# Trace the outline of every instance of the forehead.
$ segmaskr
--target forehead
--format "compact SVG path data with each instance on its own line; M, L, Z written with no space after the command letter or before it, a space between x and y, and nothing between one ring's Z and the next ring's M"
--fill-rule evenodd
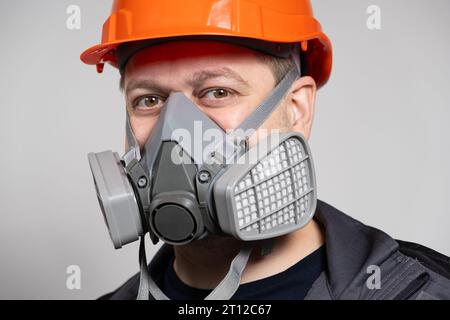
M265 68L266 66L262 61L261 54L255 51L241 46L215 41L196 40L194 41L173 41L151 46L141 50L131 57L126 66L125 73L127 76L135 76L148 71L155 71L162 72L170 70L172 72L176 71L180 73L194 71L201 69L227 67L238 70L245 69Z

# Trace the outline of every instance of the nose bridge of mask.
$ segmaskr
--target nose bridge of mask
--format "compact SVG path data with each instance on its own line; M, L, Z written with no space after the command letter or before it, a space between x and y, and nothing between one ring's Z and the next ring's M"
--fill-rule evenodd
M233 152L232 148L222 148L222 144L227 140L225 131L212 120L204 113L188 98L182 92L172 92L168 98L162 110L155 128L145 146L147 159L146 160L148 167L152 168L158 153L158 150L163 142L172 141L176 142L183 151L189 155L194 163L200 166L209 160L202 150L205 150L211 142L205 139L203 134L209 131L214 132L218 139L214 140L215 145L212 149L218 152L224 150L227 152Z

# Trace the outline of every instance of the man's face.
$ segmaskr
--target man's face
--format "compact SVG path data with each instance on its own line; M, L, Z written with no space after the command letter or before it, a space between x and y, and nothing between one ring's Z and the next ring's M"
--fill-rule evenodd
M258 106L270 93L275 86L275 78L271 69L254 51L238 46L212 41L176 41L153 46L140 51L131 58L125 69L124 87L127 107L131 125L140 146L144 145L156 124L160 112L166 98L173 92L182 92L224 130L231 130L237 128ZM298 123L302 109L297 106L295 93L292 89L277 109L266 121L260 129L277 129L283 131L301 131L305 136L309 136L310 124ZM315 89L314 84L313 93L304 97L312 99L313 104ZM256 141L251 140L251 145Z

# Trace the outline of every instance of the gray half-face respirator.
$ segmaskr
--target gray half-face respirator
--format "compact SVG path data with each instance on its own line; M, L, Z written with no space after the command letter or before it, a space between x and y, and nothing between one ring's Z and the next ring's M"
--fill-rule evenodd
M249 149L247 133L260 127L281 101L298 76L298 68L293 68L254 112L233 133L227 133L206 115L182 93L172 93L165 102L151 136L141 150L135 138L127 116L126 128L129 150L122 158L116 153L109 151L88 154L99 202L112 240L116 249L141 238L141 282L138 298L145 299L150 291L155 299L167 299L149 276L143 246L145 233L149 233L154 244L160 240L173 245L184 245L212 234L230 236L250 243L254 241L274 238L300 229L312 219L316 205L316 185L313 164L308 144L301 134L292 132L268 135ZM245 245L233 262L229 274L207 299L230 298L239 285L232 273L240 277L251 251L250 245Z

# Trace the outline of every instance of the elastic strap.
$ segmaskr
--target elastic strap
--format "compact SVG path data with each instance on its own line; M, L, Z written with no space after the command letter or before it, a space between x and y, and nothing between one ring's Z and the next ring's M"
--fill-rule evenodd
M297 66L295 66L289 71L260 106L257 107L254 112L242 122L238 127L240 130L242 132L253 129L255 130L261 126L264 122L278 106L292 85L299 76L299 72Z
M148 268L145 250L145 236L141 236L140 241L139 253L140 275L140 279L138 292L136 301L137 300L148 300L149 298L149 277L150 279Z
M236 293L241 281L241 277L253 249L253 243L249 242L244 244L241 250L233 260L230 266L228 273L215 289L204 299L206 300L228 300ZM157 300L170 300L162 291L155 282L149 273L145 251L145 244L144 237L141 237L139 250L140 274L140 280L137 300L149 300L149 293Z

